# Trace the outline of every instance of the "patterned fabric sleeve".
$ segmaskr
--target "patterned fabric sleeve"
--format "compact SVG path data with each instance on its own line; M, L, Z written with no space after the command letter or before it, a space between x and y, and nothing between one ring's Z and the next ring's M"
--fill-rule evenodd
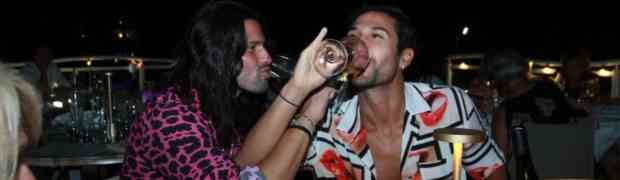
M213 128L204 115L200 113L197 107L183 105L179 103L158 103L153 107L147 106L147 110L133 126L129 135L127 153L123 167L122 176L127 179L249 179L261 179L260 170L256 167L239 168L222 148L217 147Z
M303 166L307 167L314 168L313 165L317 164L318 159L317 152L315 148L315 140L314 138L309 147L307 151L305 159L303 163Z
M317 129L318 129L311 141L307 150L303 164L303 168L309 169L314 172L313 174L318 177L325 178L330 177L336 177L326 173L325 169L322 166L320 162L321 158L319 154L325 149L325 145L324 142L319 141L319 139L331 136L325 130L331 128L331 121L333 109L329 109L324 120L320 121L320 124L318 124Z
M248 166L244 168L241 171L239 179L242 180L266 180L266 178L264 174L260 170L257 166Z
M467 172L473 179L480 180L489 176L498 168L504 165L504 158L498 146L491 137L487 136L486 141L482 143L466 145L465 144L463 158L463 165L467 171ZM480 113L478 113L472 100L465 92L459 89L459 93L463 95L466 110L467 114L472 114L466 122L465 120L465 128L474 129L484 131L481 123L483 120Z

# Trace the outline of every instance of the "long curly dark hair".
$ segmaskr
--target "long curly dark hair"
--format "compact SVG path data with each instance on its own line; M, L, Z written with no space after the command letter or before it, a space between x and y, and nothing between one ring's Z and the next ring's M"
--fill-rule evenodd
M250 93L240 88L236 80L242 68L242 56L246 50L247 40L245 33L244 20L250 19L259 20L257 13L246 6L232 1L217 1L208 3L200 9L191 21L184 36L177 49L179 54L178 61L172 72L170 82L187 105L193 98L191 91L193 89L197 90L202 110L215 124L219 146L228 147L238 135L245 134L264 111L262 96Z

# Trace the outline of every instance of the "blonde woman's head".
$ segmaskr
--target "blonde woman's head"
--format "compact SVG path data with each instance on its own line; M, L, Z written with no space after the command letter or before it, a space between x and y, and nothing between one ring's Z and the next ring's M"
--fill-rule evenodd
M41 120L42 116L41 109L42 104L40 98L35 92L32 86L20 77L17 71L0 62L0 148L0 179L13 179L18 162L19 150L20 146L24 146L24 144L20 144L20 132L24 133L27 137L21 137L23 142L27 144L37 144L41 131Z

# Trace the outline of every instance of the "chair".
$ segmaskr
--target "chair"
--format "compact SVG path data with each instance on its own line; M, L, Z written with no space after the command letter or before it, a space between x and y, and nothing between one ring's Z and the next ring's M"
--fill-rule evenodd
M528 131L528 140L533 163L540 179L553 178L572 178L579 177L576 179L585 178L594 178L594 172L593 142L594 126L594 121L590 118L581 118L576 123L564 124L546 124L526 123L525 125Z

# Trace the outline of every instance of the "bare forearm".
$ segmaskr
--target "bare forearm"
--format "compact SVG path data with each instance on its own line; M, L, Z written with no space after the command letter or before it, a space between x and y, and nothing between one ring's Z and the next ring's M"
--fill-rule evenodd
M264 160L259 163L259 167L268 179L293 179L302 162L311 139L302 131L298 129L288 129L278 143L276 147Z
M501 149L505 156L509 154L510 148L509 150L509 145L508 134L506 128L505 110L503 109L498 109L494 114L492 124L492 135L494 139L498 145Z
M235 159L239 165L247 165L256 164L267 156L274 147L286 129L290 121L298 108L290 104L280 97L277 97L271 106L252 129L247 136L241 150ZM289 83L283 87L280 95L287 99L287 100L300 106L308 93L297 90L297 88Z

